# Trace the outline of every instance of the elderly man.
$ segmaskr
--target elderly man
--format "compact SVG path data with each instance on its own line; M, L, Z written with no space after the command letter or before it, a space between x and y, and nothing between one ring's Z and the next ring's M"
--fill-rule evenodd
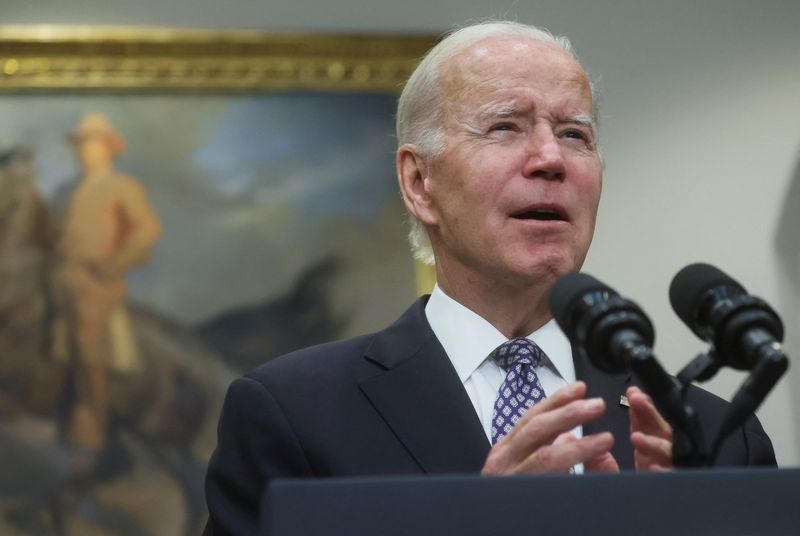
M591 83L566 42L536 28L513 23L487 23L461 29L447 37L428 54L408 81L399 101L397 168L400 189L413 222L412 243L418 257L435 261L438 284L429 298L421 298L395 324L376 334L302 350L261 367L231 385L221 419L218 446L210 462L207 485L210 519L206 534L248 534L256 529L258 500L271 478L461 472L495 474L666 469L671 463L671 429L628 376L608 376L572 353L568 341L552 320L546 299L556 279L581 267L591 241L601 189L603 164L598 149ZM728 464L775 463L771 444L754 419L723 447L717 461ZM690 394L707 427L715 425L725 403L697 389ZM631 408L619 405L625 393Z

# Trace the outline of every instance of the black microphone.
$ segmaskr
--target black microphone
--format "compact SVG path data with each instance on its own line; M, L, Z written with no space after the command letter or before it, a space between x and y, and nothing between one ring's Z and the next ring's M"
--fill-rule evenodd
M577 350L583 353L597 368L610 373L619 373L628 370L631 350L636 347L652 348L654 340L654 329L648 317L636 304L623 298L614 290L588 274L572 273L559 279L551 290L549 298L551 311L557 322Z
M683 402L682 391L677 380L668 375L653 354L654 330L651 322L644 312L633 302L623 298L613 289L587 274L573 273L560 278L552 288L549 299L552 314L570 341L574 349L592 362L597 368L610 373L616 373L633 370L665 419L683 434L676 434L673 453L674 462L678 465L693 466L705 464L706 460L705 442L695 411Z
M745 422L757 409L788 368L788 361L781 344L784 335L783 324L773 309L762 299L749 295L742 285L717 268L707 264L697 263L685 267L674 277L669 290L670 302L677 315L698 337L712 344L708 356L698 355L698 371L690 373L691 365L685 369L687 379L709 377L702 369L713 373L721 365L752 371L733 398L712 450L712 460L716 455L723 440Z
M781 343L784 335L783 323L773 309L764 301L747 293L743 286L720 270L708 264L697 263L685 267L673 278L669 291L670 302L677 315L698 337L713 344L715 356L721 363L740 370L751 370L761 359L770 359L782 353Z

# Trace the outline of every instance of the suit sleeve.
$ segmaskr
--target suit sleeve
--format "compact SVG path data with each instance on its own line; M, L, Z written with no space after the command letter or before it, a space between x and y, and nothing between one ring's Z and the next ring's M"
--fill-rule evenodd
M776 460L772 444L757 417L751 416L745 423L725 438L722 442L713 463L714 466L777 466ZM700 419L700 424L706 435L705 439L709 449L717 439L721 426L729 412L729 403L721 398L692 384L687 391L687 403L696 409Z
M218 428L218 445L210 459L206 480L206 498L209 510L209 517L204 536L238 535L253 535L257 533L260 500L270 480L275 478L311 476L311 470L300 445L290 425L276 400L265 386L255 379L244 377L234 381L227 392Z
M726 438L722 443L716 457L714 465L719 466L776 466L777 464L772 444L762 426L756 417L752 416L737 431ZM712 440L713 436L706 439Z
M777 463L772 443L757 418L753 416L744 424L743 431L747 447L748 457L747 464L757 466L777 466Z

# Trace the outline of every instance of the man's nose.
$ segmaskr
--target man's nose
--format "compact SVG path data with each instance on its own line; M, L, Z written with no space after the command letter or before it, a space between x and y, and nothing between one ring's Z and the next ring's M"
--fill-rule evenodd
M542 178L550 180L563 180L566 172L563 150L556 135L550 126L540 125L532 132L529 147L529 154L525 164L524 175L529 178Z

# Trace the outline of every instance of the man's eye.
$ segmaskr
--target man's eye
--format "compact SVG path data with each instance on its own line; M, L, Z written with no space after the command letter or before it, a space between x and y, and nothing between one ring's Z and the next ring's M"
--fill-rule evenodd
M492 131L516 131L517 129L516 125L512 123L500 123L493 125L491 128Z
M578 139L584 141L588 141L590 137L586 133L579 130L570 129L562 133L562 137L573 139Z

